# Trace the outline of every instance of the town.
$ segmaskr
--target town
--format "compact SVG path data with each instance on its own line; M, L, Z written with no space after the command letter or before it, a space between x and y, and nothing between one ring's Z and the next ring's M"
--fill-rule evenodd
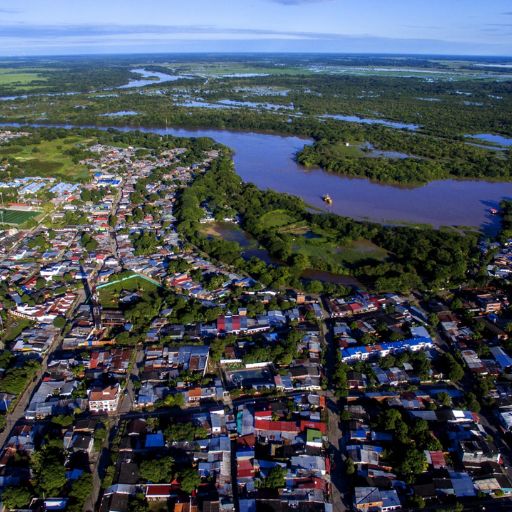
M209 141L106 134L80 150L88 179L69 183L52 176L5 176L0 187L12 201L2 205L3 227L0 242L0 293L3 348L0 353L0 482L3 506L10 510L230 512L287 511L317 512L419 510L508 509L512 492L512 358L508 256L509 238L481 247L493 282L434 292L380 293L353 286L339 294L266 286L252 276L205 253L185 239L177 226L181 193L223 157L225 149ZM217 218L211 204L201 204L199 211L205 226ZM0 143L31 132L0 132ZM28 214L24 223L6 220L14 212ZM231 211L220 216L224 222L240 222ZM2 173L10 173L10 163L3 163Z

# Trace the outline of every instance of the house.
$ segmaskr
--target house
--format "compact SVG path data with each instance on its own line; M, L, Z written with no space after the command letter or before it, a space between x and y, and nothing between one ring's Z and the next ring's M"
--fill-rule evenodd
M512 367L512 358L500 347L491 347L490 350L491 353L495 359L498 365L502 370L506 370Z
M354 490L354 506L355 510L363 512L368 512L376 510L381 510L383 503L380 493L379 489L376 487L356 487Z
M351 347L345 348L341 350L342 362L351 362L368 360L371 357L384 357L389 354L398 353L406 351L410 351L413 352L433 348L433 342L431 338L413 338L394 342L381 343L374 345Z
M91 455L93 451L94 444L94 440L92 435L88 433L75 433L72 438L70 447L73 452L85 452Z
M176 491L176 487L172 484L147 484L145 487L145 496L148 501L165 501L169 499Z
M118 383L117 385L107 387L103 389L96 388L89 391L89 411L96 413L111 413L116 411L117 409L120 397L120 387Z
M501 454L482 437L473 436L471 439L459 441L458 448L458 453L463 464L467 467L477 467L483 463L488 462L501 463Z
M389 512L397 510L401 510L401 503L395 490L380 490L376 487L356 487L354 490L354 506L355 510L363 512Z
M221 315L217 320L217 329L220 334L229 333L237 334L248 330L248 319L246 316L234 315Z

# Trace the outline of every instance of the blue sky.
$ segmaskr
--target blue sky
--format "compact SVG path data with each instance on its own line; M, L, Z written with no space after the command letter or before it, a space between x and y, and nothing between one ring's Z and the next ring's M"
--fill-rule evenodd
M0 55L50 55L87 53L204 52L250 52L254 51L424 53L490 55L512 55L512 0L0 0Z

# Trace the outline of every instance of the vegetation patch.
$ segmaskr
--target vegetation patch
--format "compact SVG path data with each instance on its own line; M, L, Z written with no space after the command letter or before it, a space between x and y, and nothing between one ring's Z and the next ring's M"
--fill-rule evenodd
M90 140L73 137L45 140L34 138L25 145L8 145L0 148L0 158L7 158L11 164L10 171L12 177L21 176L30 176L53 177L69 182L84 181L89 177L86 166L78 164L83 150L79 148L77 144L88 144Z
M2 339L3 343L8 343L12 341L18 337L21 333L24 330L32 325L31 321L27 319L9 316L6 325L4 333Z
M359 263L363 261L384 261L389 252L367 239L350 240L345 243L340 243L334 231L327 230L311 224L304 220L299 221L292 213L285 210L280 209L268 212L261 217L258 228L263 231L275 230L275 234L288 239L293 253L300 254L305 257L308 264L313 268L327 268L335 270L348 264Z

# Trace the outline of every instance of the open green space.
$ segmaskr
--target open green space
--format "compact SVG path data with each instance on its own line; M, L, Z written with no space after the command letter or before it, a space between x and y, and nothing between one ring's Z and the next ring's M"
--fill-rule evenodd
M0 224L10 224L19 225L37 216L42 212L36 211L10 210L11 209L0 209Z
M11 68L0 69L0 87L4 86L13 87L18 87L22 89L26 89L26 87L37 81L46 81L46 78L37 72L27 69L20 71L19 69Z
M32 323L30 320L22 318L8 317L7 322L6 320L5 330L2 337L2 341L4 344L12 341L18 337L21 333L24 330L32 325Z
M76 150L78 144L87 144L89 140L74 137L51 140L42 140L38 143L32 143L24 145L9 145L4 147L0 147L0 158L4 157L8 157L13 160L21 175L29 176L54 177L69 182L83 181L88 178L89 174L86 166L78 164L71 153ZM17 169L12 169L13 176Z
M354 143L350 142L348 146L345 141L339 141L331 146L331 150L334 156L339 158L342 157L351 157L355 158L368 156L361 150L361 143Z
M312 74L312 71L300 65L294 65L286 64L271 66L273 65L254 65L249 62L241 62L233 61L231 62L196 62L188 64L177 64L173 63L163 64L164 67L168 67L171 70L176 70L184 74L188 73L191 74L214 76L236 75L244 75L248 74L261 75L295 75Z
M279 228L284 226L288 226L293 223L295 223L297 219L294 218L290 213L285 210L274 210L264 214L260 219L260 226L265 229L275 228Z
M382 261L387 257L388 252L368 240L364 239L349 242L345 245L339 245L336 241L334 235L317 228L308 231L301 236L294 237L292 241L292 248L295 253L302 254L313 261L323 260L334 268L338 265L357 263L366 260Z
M135 273L129 271L113 276L107 284L98 287L99 299L100 302L103 307L112 308L118 307L120 298L121 299L124 292L137 292L146 293L155 291L159 285Z
M277 235L287 238L290 242L292 251L297 254L301 254L307 258L315 268L315 263L322 261L333 269L343 265L357 263L367 260L382 261L386 259L388 252L367 239L350 240L346 244L340 245L335 232L312 225L303 220L297 220L290 211L276 209L265 213L260 219L260 229L266 231L274 229Z

